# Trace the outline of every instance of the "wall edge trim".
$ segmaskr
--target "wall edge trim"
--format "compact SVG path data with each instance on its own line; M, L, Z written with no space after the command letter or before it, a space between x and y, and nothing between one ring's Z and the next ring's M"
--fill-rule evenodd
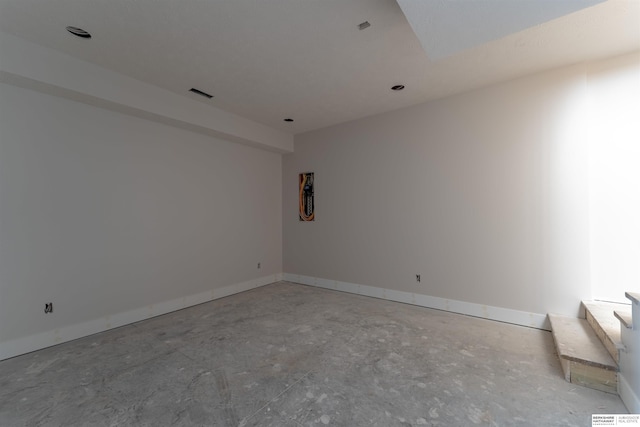
M535 313L474 303L436 297L427 295L370 286L289 273L283 273L283 280L290 282L330 289L398 302L460 314L528 327L550 331L550 326L546 314Z
M11 340L0 342L0 360L3 360L98 333L186 308L274 283L282 280L283 274L277 273L242 282L218 288L213 288L207 291L137 308L132 310L98 318Z

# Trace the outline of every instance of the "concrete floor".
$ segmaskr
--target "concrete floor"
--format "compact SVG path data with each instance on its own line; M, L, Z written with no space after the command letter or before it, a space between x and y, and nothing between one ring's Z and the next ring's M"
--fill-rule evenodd
M591 413L627 413L619 397L567 383L563 378L550 333L542 331L376 299L282 282L0 362L0 426L326 426L591 426Z

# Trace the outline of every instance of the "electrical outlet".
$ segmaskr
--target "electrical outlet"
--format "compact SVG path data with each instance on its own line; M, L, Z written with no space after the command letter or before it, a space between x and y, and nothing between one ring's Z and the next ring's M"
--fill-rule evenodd
M420 274L416 274L416 280L417 282L421 282L421 276Z
M257 268L260 269L261 268L261 264L259 261L257 264Z
M53 306L52 302L48 302L50 303L45 303L45 307L44 312L47 313L52 313L53 311Z

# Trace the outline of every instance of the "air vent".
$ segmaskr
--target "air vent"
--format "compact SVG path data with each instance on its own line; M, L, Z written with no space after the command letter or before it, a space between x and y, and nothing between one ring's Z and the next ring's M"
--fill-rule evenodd
M284 121L287 122L292 122L295 121L291 118L285 118Z
M371 25L368 21L364 21L358 25L359 30L363 30L371 26Z
M202 91L195 88L191 88L189 91L196 94L207 98L208 99L214 98L212 97L214 96L207 93Z
M394 91L400 91L404 89L406 87L403 85L396 85L390 88Z
M71 26L67 26L66 29L67 31L76 36L82 38L89 39L92 37L90 33L80 28Z

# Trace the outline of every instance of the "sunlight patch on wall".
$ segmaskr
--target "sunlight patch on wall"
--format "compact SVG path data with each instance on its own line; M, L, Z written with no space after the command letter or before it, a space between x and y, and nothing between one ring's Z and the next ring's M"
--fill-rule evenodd
M622 67L597 71L589 76L589 117L588 121L590 158L589 162L591 281L594 298L612 301L627 302L624 297L624 291L640 290L640 60Z

